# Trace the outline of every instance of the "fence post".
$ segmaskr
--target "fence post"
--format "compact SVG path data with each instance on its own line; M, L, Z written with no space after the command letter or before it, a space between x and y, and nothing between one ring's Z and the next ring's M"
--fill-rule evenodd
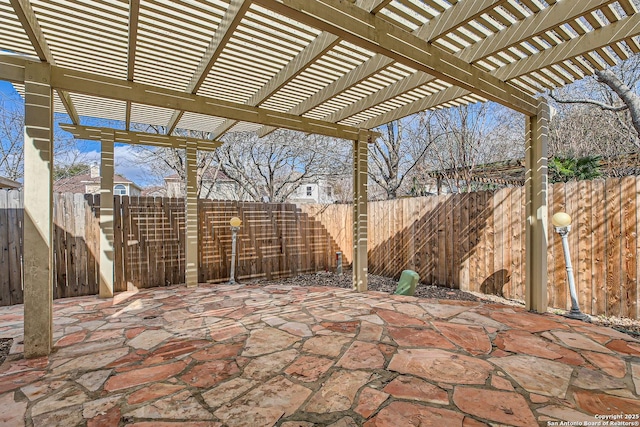
M367 211L368 149L368 140L363 131L358 139L354 141L353 150L354 202L353 206L354 214L354 233L353 272L353 286L355 290L362 292L367 290L367 274L368 270L367 249L367 228L368 224Z
M114 180L114 131L101 131L101 153L100 176L101 187L100 188L100 237L99 274L99 294L100 298L109 298L113 297L114 291L114 249L113 245L114 237L114 214L113 210L114 202L113 186Z
M197 142L193 140L187 139L186 146L185 166L186 172L186 192L185 205L186 215L185 219L186 225L185 234L185 282L188 287L193 287L198 285L198 235L199 231L198 222L198 203L197 180Z
M23 253L24 273L24 351L26 359L50 354L53 346L53 264L52 232L53 228L53 199L52 195L53 171L53 136L52 89L50 85L50 64L27 61L25 68L25 118L24 141L24 243Z
M537 115L527 118L525 159L526 165L526 255L525 268L526 282L525 287L526 291L525 300L527 309L541 313L546 312L547 306L547 172L548 130L547 125L549 114L549 109L545 99L540 99Z

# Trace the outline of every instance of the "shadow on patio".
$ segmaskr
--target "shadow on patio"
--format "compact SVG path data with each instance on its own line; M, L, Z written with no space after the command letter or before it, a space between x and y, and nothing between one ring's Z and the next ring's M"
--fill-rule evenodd
M547 421L597 422L596 414L640 414L640 343L611 329L585 324L550 315L535 315L518 308L457 301L440 301L387 295L373 292L358 294L345 289L304 287L204 285L193 290L181 286L118 294L112 302L89 296L54 301L56 351L48 357L29 360L21 358L22 306L0 307L0 337L16 337L11 354L0 368L0 425L69 426L287 426L407 426L412 425L459 426L511 425L518 426L547 425Z

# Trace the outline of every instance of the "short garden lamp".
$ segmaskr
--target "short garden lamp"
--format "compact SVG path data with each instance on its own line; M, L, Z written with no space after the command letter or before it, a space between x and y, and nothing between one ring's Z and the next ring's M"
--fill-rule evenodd
M231 227L232 237L232 249L231 260L230 277L229 284L236 284L235 277L235 268L236 250L237 234L239 230L242 223L241 219L237 217L232 217L229 222Z
M552 223L556 232L561 236L563 249L570 292L571 302L571 309L563 316L570 318L589 322L591 317L581 312L578 304L572 266L570 256L568 241L568 236L571 226L571 218L566 212L558 212L552 216Z

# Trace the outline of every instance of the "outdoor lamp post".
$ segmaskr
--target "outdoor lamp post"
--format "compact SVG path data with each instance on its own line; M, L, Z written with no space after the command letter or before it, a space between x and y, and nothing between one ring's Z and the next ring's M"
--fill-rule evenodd
M232 217L229 222L231 227L232 237L232 249L231 260L230 277L229 284L236 284L235 277L235 269L236 249L237 233L239 230L242 223L241 219L237 217Z
M556 232L561 236L568 280L571 300L571 307L570 311L564 314L565 317L590 322L589 316L581 312L578 303L575 286L572 266L570 256L568 241L568 236L571 226L571 218L566 212L558 212L552 216L552 223Z

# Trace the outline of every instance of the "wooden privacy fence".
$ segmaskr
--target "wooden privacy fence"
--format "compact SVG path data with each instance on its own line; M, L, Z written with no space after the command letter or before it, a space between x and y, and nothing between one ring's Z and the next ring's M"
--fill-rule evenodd
M511 188L498 191L369 202L369 272L397 278L403 269L414 269L421 275L421 282L501 295L523 301L525 241L523 188ZM334 268L335 251L343 250L345 263L351 263L353 240L351 205L287 205L200 201L199 210L200 238L200 281L225 281L229 275L231 238L228 221L235 214L243 219L238 245L239 257L237 272L239 278L284 276ZM640 183L636 177L556 184L549 187L549 219L556 211L565 210L574 218L569 239L580 306L586 313L638 318L639 225ZM182 200L174 199L115 197L115 288L123 291L129 282L138 287L159 286L184 282L184 212ZM97 293L98 197L66 194L55 197L55 297ZM22 303L21 272L22 205L20 192L0 190L0 305ZM548 232L549 304L554 307L568 309L570 302L560 238L550 224Z
M199 282L229 280L231 249L230 217L239 216L243 221L238 237L236 276L239 280L251 278L274 278L330 269L334 268L337 245L321 224L292 204L245 203L201 200L199 204ZM185 213L182 199L116 196L114 206L114 287L116 291L126 290L129 284L142 288L184 283ZM54 199L54 298L98 294L99 265L99 196L75 194L55 194ZM0 190L0 305L22 304L22 192Z
M403 269L413 269L420 274L421 282L499 295L524 301L525 289L524 263L525 259L525 196L523 186L491 192L483 192L370 202L368 208L369 219L368 236L369 273L398 278ZM561 242L549 221L555 212L566 211L573 217L573 224L569 237L570 249L580 306L585 312L596 315L619 316L638 318L640 255L637 233L639 228L640 182L637 177L575 182L551 185L549 189L548 270L549 306L564 309L569 308L570 300ZM351 223L352 210L350 205L335 205L323 208L311 206L304 209L324 225L350 260L353 235Z

